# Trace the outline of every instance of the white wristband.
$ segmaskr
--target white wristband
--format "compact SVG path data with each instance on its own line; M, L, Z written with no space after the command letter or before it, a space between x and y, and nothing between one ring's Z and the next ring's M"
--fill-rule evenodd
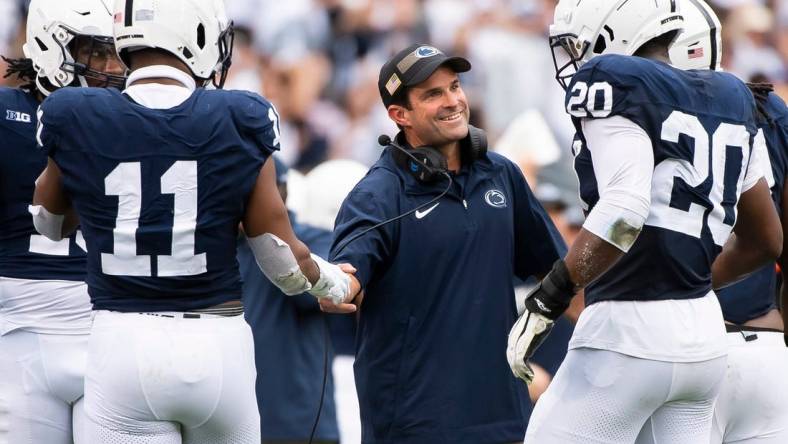
M33 216L33 223L36 230L41 234L53 241L59 241L63 239L62 232L64 220L64 216L51 213L41 205L29 205L28 208L29 213Z

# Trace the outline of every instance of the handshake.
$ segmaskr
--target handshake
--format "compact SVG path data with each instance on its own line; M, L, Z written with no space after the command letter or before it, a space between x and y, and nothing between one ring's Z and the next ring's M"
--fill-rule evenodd
M308 292L317 298L321 306L321 310L325 312L342 314L355 312L357 307L353 302L356 297L360 292L360 285L353 275L356 270L352 265L346 264L332 264L313 254L312 258L318 266L320 270L320 278L312 287Z
M517 319L509 334L507 348L507 360L514 375L529 384L533 381L534 375L528 361L550 332L554 325L554 321L567 309L577 289L570 277L564 261L558 259L553 268L537 286L526 296L524 313Z

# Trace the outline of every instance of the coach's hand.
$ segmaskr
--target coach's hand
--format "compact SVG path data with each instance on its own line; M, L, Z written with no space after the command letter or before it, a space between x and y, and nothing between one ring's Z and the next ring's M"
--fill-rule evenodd
M335 305L343 303L347 297L350 290L350 280L348 274L343 271L339 266L328 262L316 255L312 254L312 258L318 266L320 271L320 276L318 280L308 292L320 300L324 299L328 299Z
M537 286L526 296L524 312L515 323L508 336L507 353L507 360L514 375L529 384L533 381L534 374L527 361L546 338L553 326L555 320L565 311L578 289L572 282L565 264L562 259L554 264L553 268Z
M363 294L360 284L353 274L357 271L351 264L338 264L340 269L346 273L350 280L350 285L348 294L342 303L336 304L327 299L323 299L319 300L321 310L326 313L337 314L349 314L357 311Z

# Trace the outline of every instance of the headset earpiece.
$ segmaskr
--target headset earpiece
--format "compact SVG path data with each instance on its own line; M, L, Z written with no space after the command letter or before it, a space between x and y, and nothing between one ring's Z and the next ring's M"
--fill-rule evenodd
M402 134L398 134L393 141L387 136L381 136L378 141L380 145L393 147L395 160L402 167L418 180L424 183L432 183L448 172L447 160L441 152L432 147L424 146L407 150L397 143ZM468 124L468 134L460 143L471 156L474 161L485 155L487 151L487 137L485 131Z
M437 180L442 174L448 170L447 159L437 149L425 146L409 150L415 159L406 159L407 164L406 169L418 180L425 183L431 183Z
M487 151L488 147L486 132L479 128L469 125L468 126L468 136L461 142L467 146L473 160L476 160L485 155Z
M387 136L382 136L378 138L378 143L383 146L388 146L394 149L393 153L395 161L410 174L419 181L425 183L432 183L442 176L447 174L448 168L447 161L441 152L432 147L424 146L416 148L406 149L397 143L396 139L399 139L400 134L393 141Z

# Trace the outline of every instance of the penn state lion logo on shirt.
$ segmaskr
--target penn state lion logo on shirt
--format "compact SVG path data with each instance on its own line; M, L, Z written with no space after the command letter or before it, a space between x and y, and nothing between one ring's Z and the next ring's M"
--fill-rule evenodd
M487 204L495 208L506 208L507 204L505 195L500 191L496 189L493 189L486 192L484 198Z

